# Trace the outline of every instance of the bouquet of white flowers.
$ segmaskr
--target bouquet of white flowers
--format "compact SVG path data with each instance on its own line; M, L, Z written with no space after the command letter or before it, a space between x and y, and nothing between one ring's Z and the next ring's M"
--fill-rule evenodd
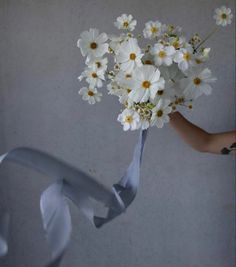
M143 31L143 35L139 34L137 36L132 33L135 28L137 21L133 19L132 15L122 14L114 23L116 27L123 32L119 35L108 35L104 33L99 34L98 29L91 29L82 33L80 38L77 44L86 60L86 68L78 78L80 81L85 78L88 86L79 90L79 93L90 105L100 101L102 94L96 89L102 87L104 81L109 81L107 86L108 94L114 95L118 97L120 102L124 107L122 113L118 115L118 120L123 126L124 130L148 129L151 126L156 126L161 129L165 123L169 122L169 114L181 106L192 109L193 103L200 95L210 95L212 90L211 83L216 82L216 78L212 76L211 70L205 66L209 58L210 48L203 47L204 42L215 32L215 28L203 41L197 33L189 39L184 35L182 30L179 26L167 25L157 21L150 21L146 23ZM216 24L224 26L230 24L233 16L230 9L223 6L215 10L214 18L216 19ZM108 53L113 56L112 65L112 69L108 70L108 60L104 55ZM140 47L139 41L143 37L151 42L143 48Z

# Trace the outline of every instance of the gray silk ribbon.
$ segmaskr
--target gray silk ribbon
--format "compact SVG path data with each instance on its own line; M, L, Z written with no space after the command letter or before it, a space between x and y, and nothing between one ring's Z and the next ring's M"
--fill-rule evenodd
M57 180L43 192L40 199L40 206L43 224L47 239L52 251L52 259L46 267L58 267L60 264L69 242L72 228L71 222L71 218L68 204L66 200L70 199L83 213L94 226L98 228L104 224L111 221L125 211L135 198L139 184L140 168L142 158L142 154L147 134L147 130L141 130L138 142L135 147L132 160L127 170L119 182L113 185L112 190L107 188L92 177L80 170L57 158L44 152L30 148L17 148L0 157L0 163L7 161L14 162L33 169ZM4 256L7 252L7 232L9 221L9 216L5 215L0 218L0 256ZM93 199L103 204L108 208L107 215L103 217L95 215L94 205Z

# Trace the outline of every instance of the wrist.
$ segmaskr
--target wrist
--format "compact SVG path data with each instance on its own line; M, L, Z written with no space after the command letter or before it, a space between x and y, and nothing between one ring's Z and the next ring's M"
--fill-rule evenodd
M174 112L173 112L169 114L170 120L171 121L172 121L179 117L180 116L182 115L177 111L176 111Z

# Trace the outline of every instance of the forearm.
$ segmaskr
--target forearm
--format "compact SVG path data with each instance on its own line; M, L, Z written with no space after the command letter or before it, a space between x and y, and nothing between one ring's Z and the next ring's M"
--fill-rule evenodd
M210 143L211 136L209 133L198 127L190 122L186 119L178 112L175 112L170 115L170 123L171 125L177 132L185 142L196 150L203 152L207 152L209 141Z
M196 150L202 152L206 152L218 154L236 154L236 131L221 133L211 134L207 132L195 125L190 122L182 116L179 112L175 112L170 115L170 123L184 141Z

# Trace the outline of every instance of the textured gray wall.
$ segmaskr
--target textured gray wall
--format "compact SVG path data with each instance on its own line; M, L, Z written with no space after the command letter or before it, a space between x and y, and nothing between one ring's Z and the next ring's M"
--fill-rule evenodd
M94 175L101 181L110 186L121 176L131 158L132 150L137 139L138 133L124 133L116 120L120 107L116 98L105 96L101 104L90 106L81 100L76 91L83 85L78 84L77 77L83 69L83 59L76 45L80 32L92 26L96 26L102 31L111 32L115 30L112 24L115 18L123 12L132 13L138 20L138 30L142 29L145 21L155 19L184 26L186 32L199 32L205 35L214 25L212 14L214 8L225 4L234 9L234 0L162 0L124 0L114 1L102 0L0 0L0 154L15 147L24 145L43 149L56 155ZM166 126L163 130L151 129L146 145L140 190L134 203L125 214L100 230L93 229L72 205L73 224L74 226L72 240L62 266L67 267L102 267L107 266L122 267L126 266L135 267L233 267L235 258L235 177L235 166L234 157L203 154L194 151L183 143L170 126ZM41 267L49 258L49 250L44 238L39 209L39 196L46 186L52 182L49 178L17 166L5 164L0 170L0 209L9 209L12 215L10 238L10 250L8 256L0 260L0 267ZM193 112L185 112L186 116L195 123L212 132L231 130L235 128L235 82L234 70L235 45L234 24L221 31L209 41L212 51L210 67L218 78L213 95L199 100Z

